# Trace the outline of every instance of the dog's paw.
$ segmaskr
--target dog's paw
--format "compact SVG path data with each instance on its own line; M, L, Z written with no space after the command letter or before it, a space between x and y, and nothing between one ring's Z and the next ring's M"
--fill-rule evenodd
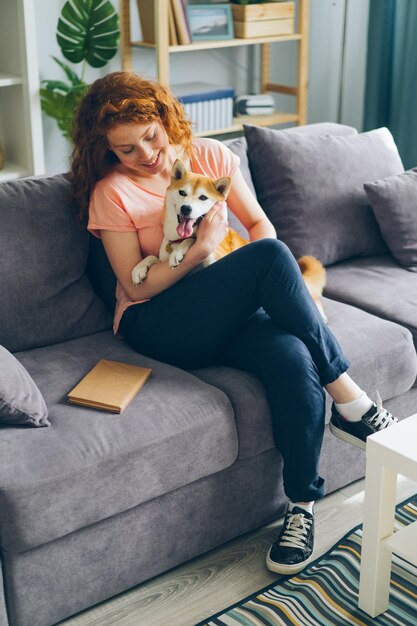
M176 267L181 263L184 258L185 254L186 253L182 251L180 247L179 247L173 251L170 255L169 260L169 267L172 269Z
M149 267L141 262L134 267L131 273L131 277L133 284L138 285L142 283L145 279L147 275Z

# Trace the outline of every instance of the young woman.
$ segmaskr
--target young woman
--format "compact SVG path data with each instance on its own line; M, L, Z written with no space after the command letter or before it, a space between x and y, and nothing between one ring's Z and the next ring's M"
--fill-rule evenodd
M213 364L223 364L247 370L259 377L265 387L271 411L275 442L284 459L284 487L289 503L283 527L267 556L267 566L273 571L286 574L300 571L310 559L313 549L314 526L313 503L323 495L323 479L317 474L324 427L325 388L333 399L331 426L337 436L364 448L367 435L397 422L380 404L376 406L346 372L349 365L332 333L324 323L306 288L297 263L288 248L276 238L275 229L250 191L239 169L239 159L221 141L193 138L190 125L181 106L165 87L128 72L114 72L93 83L81 102L75 117L71 174L73 187L82 218L92 233L101 239L117 279L114 329L138 352L185 369L199 368ZM170 180L172 165L179 157L188 170L216 178L232 176L232 186L226 203L249 232L251 243L198 272L193 272L224 238L227 231L226 210L221 205L212 208L198 227L196 240L179 266L171 270L166 261L152 265L144 282L136 287L131 281L131 269L146 255L157 255L162 238L162 211L165 192Z

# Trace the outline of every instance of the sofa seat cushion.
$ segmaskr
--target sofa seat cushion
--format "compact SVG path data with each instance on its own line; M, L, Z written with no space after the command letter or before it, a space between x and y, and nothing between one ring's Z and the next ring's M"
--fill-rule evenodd
M325 292L328 297L342 302L349 303L384 319L391 320L400 324L411 331L417 348L417 274L408 271L399 265L390 254L380 256L357 259L353 259L327 268L327 284Z
M0 441L0 545L3 550L18 552L43 544L101 520L125 511L147 501L230 466L236 459L238 446L234 415L229 399L222 391L203 382L191 374L135 353L124 341L117 339L108 331L56 345L16 354L42 392L49 410L50 428L32 429L3 426ZM66 403L66 394L101 357L154 368L152 376L122 414L113 414Z
M323 297L323 302L329 321L330 328L337 338L351 365L349 372L362 388L374 399L377 389L384 401L398 396L413 386L417 370L417 359L411 336L408 330L399 325L372 315L352 306ZM271 416L262 385L256 377L247 372L221 366L192 370L194 374L206 382L221 389L229 396L235 413L239 442L239 459L253 456L274 446L271 423ZM330 396L326 393L326 422L329 422L331 401Z

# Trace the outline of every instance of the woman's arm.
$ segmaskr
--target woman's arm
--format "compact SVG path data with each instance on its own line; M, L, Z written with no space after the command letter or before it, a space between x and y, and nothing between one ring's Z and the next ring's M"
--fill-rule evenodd
M233 213L246 228L252 241L264 238L276 238L277 236L274 226L269 220L245 181L239 168L232 177L232 185L227 200L227 204L229 208Z
M157 263L151 266L144 282L136 287L133 283L131 277L131 272L133 268L142 258L139 244L136 232L121 232L102 230L100 232L105 250L116 277L129 298L133 301L149 299L163 291L178 281L203 262L216 248L227 234L227 223L221 207L214 207L208 213L198 228L196 242L188 251L180 265L172 269L168 266L168 261Z

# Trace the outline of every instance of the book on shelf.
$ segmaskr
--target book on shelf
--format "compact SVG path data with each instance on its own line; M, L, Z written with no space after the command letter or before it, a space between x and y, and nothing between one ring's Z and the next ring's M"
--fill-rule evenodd
M152 369L105 359L101 359L83 378L67 395L68 401L72 403L117 413L121 413L145 384L152 373Z
M154 0L137 0L138 11L139 15L142 33L142 39L144 43L155 44L156 40L155 33L155 4ZM169 43L169 45L178 45L179 41L177 33L176 21L174 17L174 13L173 4L174 0L170 0L168 4Z
M179 42L178 39L175 23L173 8L172 1L170 0L168 4L169 18L169 44L172 45L178 45Z
M190 44L192 40L191 36L191 32L189 27L185 5L184 0L171 0L178 42L181 45L185 45Z
M230 128L233 124L233 101L235 93L234 89L230 87L223 87L206 83L184 83L182 84L171 85L171 89L182 104L187 115L192 123L194 132L202 132L224 128Z

